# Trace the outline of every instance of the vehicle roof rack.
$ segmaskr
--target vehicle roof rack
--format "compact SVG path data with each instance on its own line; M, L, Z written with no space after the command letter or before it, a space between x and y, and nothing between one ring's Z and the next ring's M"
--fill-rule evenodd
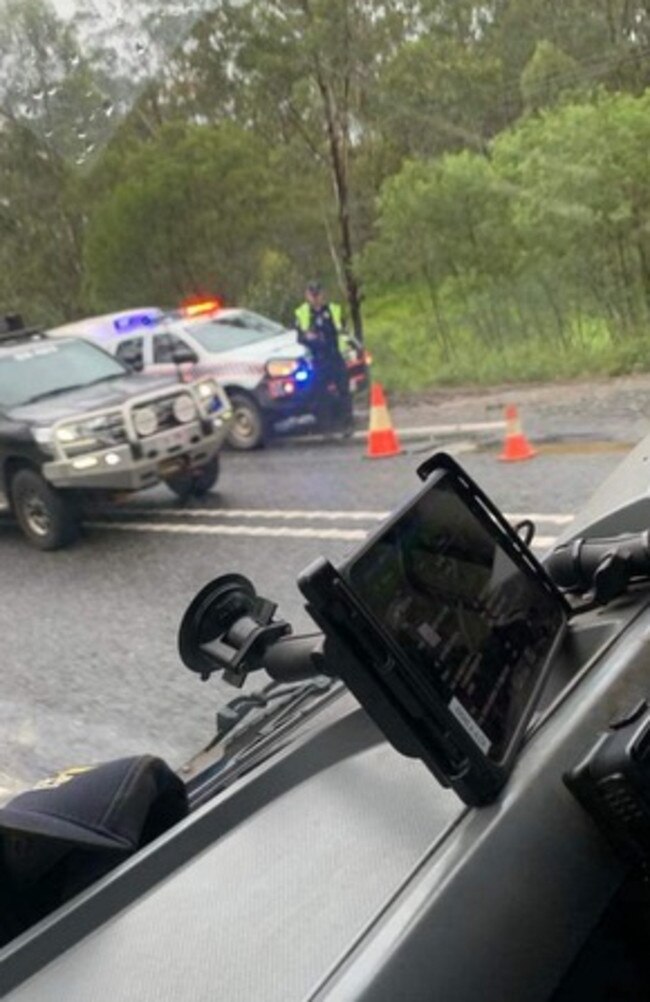
M25 327L21 314L15 313L4 314L0 314L0 344L25 340L41 339L47 336L44 330L38 327Z

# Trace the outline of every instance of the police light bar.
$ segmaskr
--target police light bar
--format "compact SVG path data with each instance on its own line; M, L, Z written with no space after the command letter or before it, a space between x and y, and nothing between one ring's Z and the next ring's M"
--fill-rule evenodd
M203 298L193 298L184 300L181 304L180 308L183 315L188 318L216 312L223 307L223 301L217 296Z
M127 333L139 328L151 326L159 322L163 315L161 310L156 309L151 311L130 313L116 317L113 322L113 326L116 332L121 333Z

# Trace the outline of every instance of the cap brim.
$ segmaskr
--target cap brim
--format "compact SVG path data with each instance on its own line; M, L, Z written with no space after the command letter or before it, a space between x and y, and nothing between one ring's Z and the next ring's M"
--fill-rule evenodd
M0 837L6 833L18 833L29 835L42 836L75 845L126 851L133 850L134 846L127 839L101 832L54 815L19 810L8 806L0 810Z

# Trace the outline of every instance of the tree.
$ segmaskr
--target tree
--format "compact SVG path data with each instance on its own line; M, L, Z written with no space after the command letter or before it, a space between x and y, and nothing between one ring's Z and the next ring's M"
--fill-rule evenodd
M555 261L565 283L571 281L575 290L587 293L597 309L610 317L613 332L634 331L647 321L650 293L650 187L647 168L647 150L650 145L650 91L642 97L603 93L592 103L568 104L526 122L498 139L494 146L494 167L513 192L513 221L528 268L539 268L543 259Z
M579 63L584 82L593 86L602 84L613 89L628 89L638 92L650 83L650 66L647 55L650 44L650 13L646 2L630 0L508 0L502 3L489 31L491 48L500 54L507 76L507 90L515 97L523 71L534 54L537 43L546 40ZM569 86L575 82L575 73L570 70Z
M131 154L123 179L105 197L94 213L86 237L84 260L87 276L87 295L96 308L115 308L148 300L171 305L189 293L208 289L237 300L256 276L260 258L274 231L276 182L267 151L257 138L230 124L216 127L187 126L172 123L161 128L156 137Z
M532 56L523 71L521 81L522 93L525 107L529 110L535 111L554 105L563 94L574 93L580 90L582 75L579 63L550 42L543 40L538 43Z
M79 194L73 168L48 150L30 130L18 124L10 123L0 130L0 306L5 309L16 309L31 320L41 322L64 321L79 312L81 296L81 263L82 217L79 208Z
M192 36L193 45L183 47L184 83L188 105L195 114L234 116L274 143L299 144L306 169L328 170L335 205L337 240L331 245L336 254L355 331L361 337L361 292L354 262L358 247L354 218L353 163L365 137L364 106L384 60L401 44L409 3L387 0L379 4L366 0L267 0L242 6L226 4L200 22ZM213 102L213 111L203 111L209 102L208 95Z
M481 40L449 38L439 32L433 32L403 44L381 74L373 106L375 127L391 137L399 149L407 156L429 156L466 148L485 151L488 141L507 121L502 100L503 76L500 59L486 50Z
M489 160L482 156L465 151L429 161L414 160L405 164L401 171L384 185L379 203L379 236L367 249L365 260L368 276L383 284L399 284L403 287L422 286L427 290L436 335L445 359L451 358L455 350L454 336L445 314L445 302L450 295L462 300L504 274L511 268L511 242L508 238L509 195L500 183ZM498 340L497 330L491 332Z
M44 145L58 155L82 164L104 140L108 127L105 102L100 82L87 61L83 59L74 25L61 19L48 0L0 0L0 120L21 124L36 134Z

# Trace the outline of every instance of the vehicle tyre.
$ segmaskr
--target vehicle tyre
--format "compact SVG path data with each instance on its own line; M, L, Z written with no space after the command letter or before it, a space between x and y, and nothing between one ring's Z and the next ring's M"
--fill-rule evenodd
M182 500L186 500L191 497L201 497L208 493L218 480L220 471L219 457L215 456L199 469L194 471L190 470L172 477L166 480L168 487Z
M37 472L31 469L21 469L12 478L10 489L13 511L24 534L32 545L43 550L55 550L68 545L75 541L79 534L80 524L77 510L72 500L54 488Z
M249 451L261 447L264 443L266 435L265 421L261 409L253 399L245 394L234 393L229 395L233 411L233 416L227 439L229 445L234 449L240 451Z

